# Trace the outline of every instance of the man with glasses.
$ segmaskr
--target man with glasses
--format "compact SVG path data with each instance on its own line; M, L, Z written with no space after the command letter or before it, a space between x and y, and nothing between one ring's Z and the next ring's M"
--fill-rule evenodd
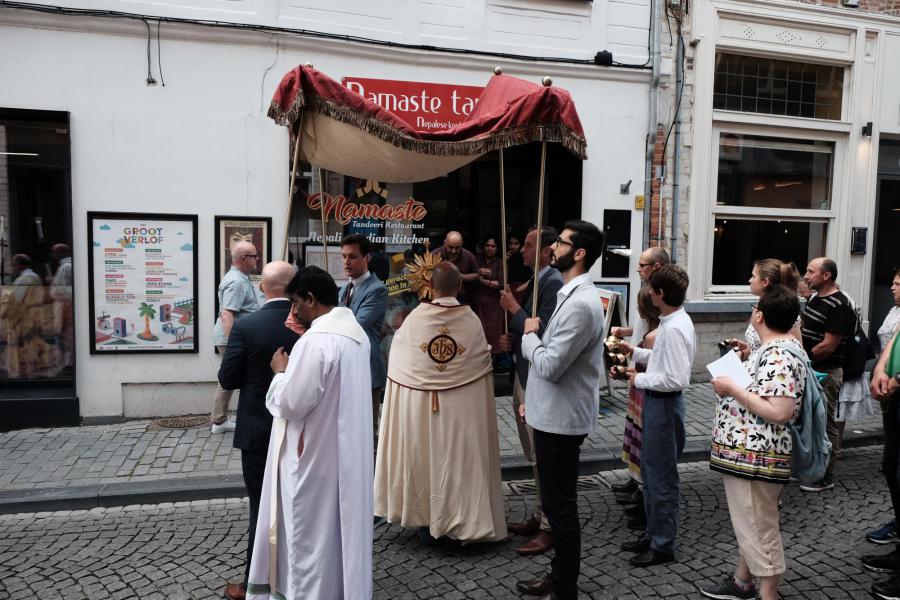
M231 330L238 319L260 309L258 297L249 276L256 268L259 258L256 248L251 242L237 242L231 249L231 267L220 282L217 293L219 306L219 315L214 326L213 341L220 357L224 355ZM211 432L215 434L235 430L235 422L228 419L227 409L234 390L226 390L217 382L211 417Z
M544 600L577 598L581 553L581 529L577 503L577 485L580 448L586 436L596 428L602 360L603 310L589 272L604 250L605 236L596 226L586 221L574 220L565 223L563 231L552 246L552 264L561 272L564 284L557 294L556 307L540 338L541 321L539 317L526 319L521 347L523 357L530 362L523 417L532 426L542 506L551 527L556 547L550 573L534 580L517 582L517 590L524 594L539 596Z

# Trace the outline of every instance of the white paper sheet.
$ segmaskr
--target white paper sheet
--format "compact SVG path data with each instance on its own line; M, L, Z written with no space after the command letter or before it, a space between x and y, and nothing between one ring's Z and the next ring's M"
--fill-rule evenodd
M745 369L737 354L732 351L728 351L724 356L713 362L706 365L707 370L710 372L713 378L727 376L736 382L741 388L746 389L751 385L752 379Z

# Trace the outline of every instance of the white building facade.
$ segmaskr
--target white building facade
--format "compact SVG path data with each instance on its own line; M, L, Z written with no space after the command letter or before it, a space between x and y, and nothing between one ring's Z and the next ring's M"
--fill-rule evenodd
M592 65L596 52L608 49L619 64L646 65L650 0L578 2L563 0L447 0L427 3L416 0L197 0L172 3L74 0L52 4L67 11L33 10L0 5L0 111L5 151L0 156L0 214L4 215L4 293L14 294L22 265L13 266L13 255L29 254L33 270L50 289L65 257L52 250L60 243L72 249L71 316L63 301L40 314L49 324L30 333L43 352L40 366L26 365L25 334L11 321L4 324L2 413L8 427L78 420L93 423L140 417L204 413L210 409L219 359L212 348L216 277L215 216L270 216L273 258L283 257L290 168L287 132L265 116L275 87L286 70L307 61L335 79L350 77L483 87L497 65L508 74L537 82L546 74L573 96L586 133L589 159L571 170L580 181L563 182L570 198L551 197L550 216L577 216L603 225L608 210L616 211L617 226L625 222L629 246L641 246L644 228L643 212L634 208L645 181L649 75L647 69ZM195 325L197 353L93 354L95 315L89 313L89 211L197 215ZM635 286L636 254L623 265L595 266L594 279ZM485 180L476 198L489 198L490 168L453 177L455 194L465 195L479 172ZM18 151L15 139L58 148L53 162L42 151ZM473 237L486 233L485 216L472 208L467 226ZM46 189L44 174L29 179L28 173L60 173L56 191ZM536 197L506 198L515 208L536 203ZM848 126L830 137L856 138ZM834 150L842 156L854 151L842 141ZM851 173L844 173L837 182L848 187ZM451 214L439 223L444 227L455 225ZM847 242L838 236L828 242L840 247ZM563 59L540 63L527 57ZM853 52L867 48L860 40Z

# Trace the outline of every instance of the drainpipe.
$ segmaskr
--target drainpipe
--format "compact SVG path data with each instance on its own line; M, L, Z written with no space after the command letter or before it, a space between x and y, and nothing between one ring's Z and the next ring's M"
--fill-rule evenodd
M648 122L646 145L645 170L643 241L642 248L647 248L650 244L652 183L655 176L653 162L653 156L656 143L658 120L658 91L660 80L660 47L661 3L667 0L651 0L651 16L650 27L652 76L649 92L649 99Z
M677 232L680 183L681 129L680 109L681 101L676 99L677 110L674 116L675 122L674 138L673 183L673 200L671 214L671 259L673 264L677 263L677 244L680 237ZM680 20L678 26L678 38L676 56L676 88L677 98L682 99L684 83L682 74L683 70L685 48L684 47Z

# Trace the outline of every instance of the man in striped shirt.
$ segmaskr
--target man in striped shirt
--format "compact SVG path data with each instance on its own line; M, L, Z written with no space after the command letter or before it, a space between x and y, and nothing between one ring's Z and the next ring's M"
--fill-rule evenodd
M801 490L808 492L818 492L833 488L833 468L839 433L835 415L843 379L842 362L845 343L855 324L853 310L848 299L836 285L837 265L831 258L819 257L809 262L804 278L815 295L809 299L801 315L801 329L803 345L815 370L827 374L822 385L828 404L828 418L827 433L832 445L832 453L823 479L814 484L801 484Z

